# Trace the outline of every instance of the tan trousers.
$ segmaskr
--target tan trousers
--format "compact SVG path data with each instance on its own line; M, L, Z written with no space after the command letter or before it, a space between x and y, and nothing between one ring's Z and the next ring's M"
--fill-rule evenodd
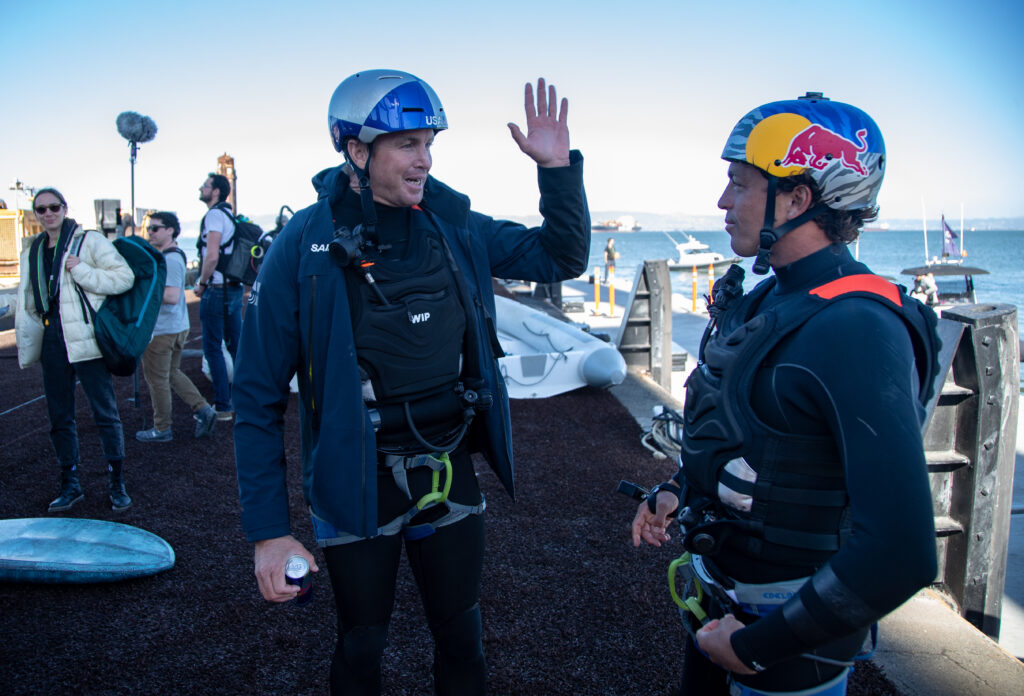
M154 336L141 358L145 378L150 390L154 411L154 427L160 431L170 430L172 423L171 389L186 402L194 413L209 404L191 381L180 369L181 354L189 333L189 329L177 334L167 334Z

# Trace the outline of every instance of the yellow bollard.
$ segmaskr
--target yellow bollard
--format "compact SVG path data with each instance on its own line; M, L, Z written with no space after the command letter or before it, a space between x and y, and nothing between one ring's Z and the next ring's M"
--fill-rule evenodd
M609 317L614 316L615 312L615 297L614 274L614 267L610 267L609 270L608 280L609 288L608 298L609 308Z
M593 315L600 315L600 271L599 267L595 267L593 276L594 290L594 307L592 311Z
M713 264L709 264L708 271L708 284L709 289L708 296L708 305L712 304L713 300L713 288L715 277L714 268Z
M698 292L697 288L698 284L698 272L697 267L695 264L692 268L692 312L697 312L697 298Z

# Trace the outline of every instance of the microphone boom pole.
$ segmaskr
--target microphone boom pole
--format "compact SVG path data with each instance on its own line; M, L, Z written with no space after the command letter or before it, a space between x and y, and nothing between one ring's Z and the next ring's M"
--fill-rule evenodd
M125 139L129 141L130 151L131 179L131 206L132 236L136 233L134 168L137 157L138 144L152 141L158 131L154 121L149 116L142 116L135 112L127 111L118 115L116 122L118 131Z
M135 183L134 170L137 157L137 142L133 140L130 143L131 197L132 236L134 236L136 232L136 226L135 213L136 209L135 202Z
M154 121L149 116L142 116L135 112L127 111L117 115L116 124L119 134L129 141L130 151L131 189L131 207L130 212L132 223L132 236L136 235L136 220L134 168L137 157L138 143L152 141L158 131ZM140 408L139 370L137 361L136 368L133 374L133 404L136 408ZM142 416L142 425L145 430L147 419L143 409Z

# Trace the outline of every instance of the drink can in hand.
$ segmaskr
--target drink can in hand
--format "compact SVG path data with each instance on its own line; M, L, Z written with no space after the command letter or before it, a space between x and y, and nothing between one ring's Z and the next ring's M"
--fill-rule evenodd
M285 570L286 582L299 587L299 591L294 600L297 605L305 605L312 599L312 579L308 563L302 556L294 555L288 559Z

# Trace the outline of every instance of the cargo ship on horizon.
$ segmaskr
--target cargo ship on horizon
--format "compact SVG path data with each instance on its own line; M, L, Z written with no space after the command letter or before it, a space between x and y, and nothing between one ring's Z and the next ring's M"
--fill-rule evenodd
M634 217L626 215L618 218L597 223L592 224L592 232L618 232L622 233L639 231L641 227L636 221Z

